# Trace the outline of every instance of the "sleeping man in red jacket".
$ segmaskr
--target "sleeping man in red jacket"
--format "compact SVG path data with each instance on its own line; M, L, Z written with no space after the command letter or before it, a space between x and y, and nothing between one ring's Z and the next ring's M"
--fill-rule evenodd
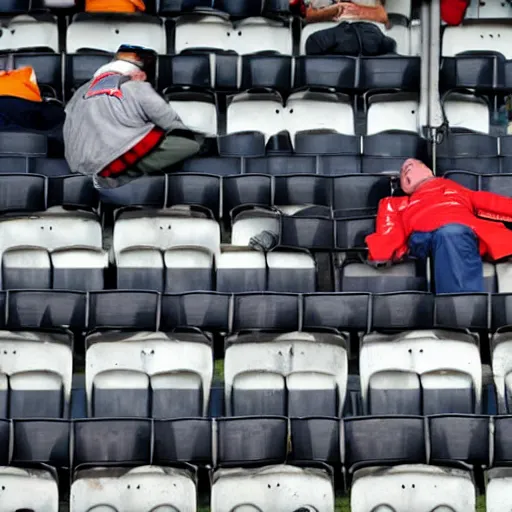
M408 195L401 197L390 197L380 200L376 223L376 232L365 238L369 251L369 260L375 262L398 261L407 254L416 258L425 259L429 256L433 257L436 293L484 292L482 257L494 261L512 255L512 232L499 221L512 222L512 199L488 192L474 192L448 179L436 178L426 165L416 159L407 159L403 165L400 174L401 189Z

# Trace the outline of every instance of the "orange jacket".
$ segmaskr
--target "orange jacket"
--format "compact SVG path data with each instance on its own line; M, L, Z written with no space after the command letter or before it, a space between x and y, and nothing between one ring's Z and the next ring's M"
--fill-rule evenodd
M0 71L0 96L6 96L15 97L31 101L38 102L42 101L41 93L36 80L34 71L32 67L24 67L22 68L10 71Z
M143 0L86 0L85 7L85 12L115 12L126 13L145 12L145 5Z
M480 253L487 256L492 260L497 260L512 254L512 231L508 230L501 222L492 222L483 218L512 222L512 199L489 192L474 192L450 180L442 178L435 178L423 184L412 196L386 198L380 201L378 210L375 233L365 237L369 252L369 259L373 261L387 261L402 258L408 251L407 245L409 236L416 231L432 231L450 223L459 223L472 228L480 242Z

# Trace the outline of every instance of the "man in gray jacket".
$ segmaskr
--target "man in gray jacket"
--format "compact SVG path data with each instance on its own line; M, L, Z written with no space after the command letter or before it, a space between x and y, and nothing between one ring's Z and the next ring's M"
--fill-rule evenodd
M130 204L131 193L137 186L137 178L149 174L168 170L170 166L199 152L201 145L201 136L190 131L170 105L148 84L145 69L151 59L157 58L153 51L124 45L119 48L113 61L101 67L90 81L78 89L66 107L66 119L64 127L65 156L72 171L93 176L94 185L99 191L102 201L117 204Z

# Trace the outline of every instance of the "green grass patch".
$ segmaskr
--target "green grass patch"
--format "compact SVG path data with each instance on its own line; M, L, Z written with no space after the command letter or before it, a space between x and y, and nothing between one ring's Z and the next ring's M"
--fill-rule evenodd
M216 383L222 383L224 379L224 360L222 359L218 359L214 361L214 369L213 382Z

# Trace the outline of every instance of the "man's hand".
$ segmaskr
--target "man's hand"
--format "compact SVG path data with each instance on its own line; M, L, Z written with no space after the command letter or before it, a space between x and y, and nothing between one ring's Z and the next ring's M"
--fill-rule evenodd
M335 21L340 21L343 17L343 19L352 18L358 18L360 15L360 7L350 2L345 2L341 1L336 4L338 10L336 15L334 18Z

